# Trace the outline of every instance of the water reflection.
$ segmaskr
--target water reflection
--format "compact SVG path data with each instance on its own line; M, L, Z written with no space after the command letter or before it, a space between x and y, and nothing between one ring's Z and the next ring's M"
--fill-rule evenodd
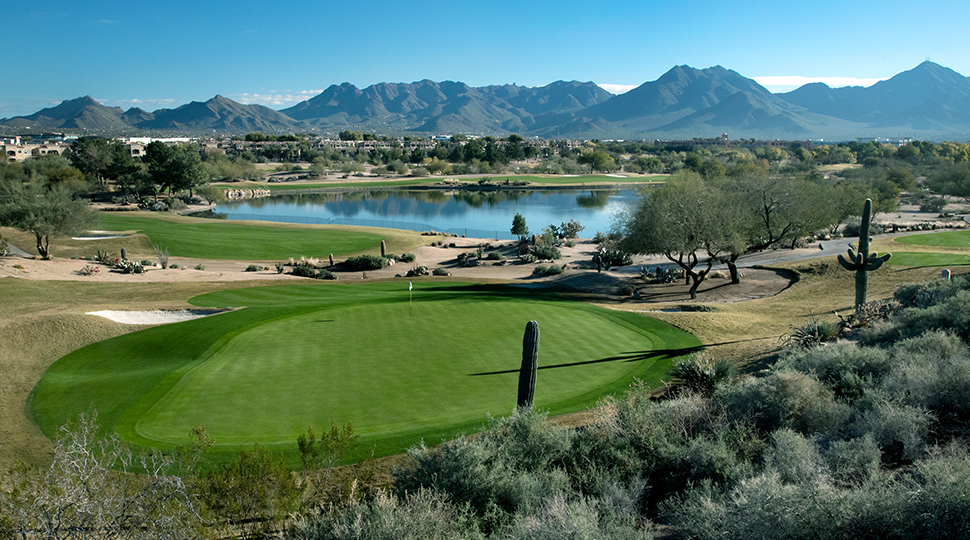
M586 234L609 230L613 216L636 199L636 189L606 190L564 190L521 190L469 191L417 190L412 191L386 190L337 192L281 195L260 199L236 201L220 204L215 211L226 214L229 219L245 219L305 223L338 223L422 230L428 229L497 238L511 238L510 228L513 215L521 212L531 229L538 230L549 224L558 224L574 219L584 225Z

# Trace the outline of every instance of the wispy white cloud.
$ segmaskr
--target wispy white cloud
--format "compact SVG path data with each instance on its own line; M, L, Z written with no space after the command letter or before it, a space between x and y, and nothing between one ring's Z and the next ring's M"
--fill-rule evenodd
M797 88L806 84L818 82L824 83L831 87L859 86L868 87L886 78L864 78L842 77L817 77L795 76L754 76L754 80L772 92L786 92Z
M608 84L598 84L598 86L610 93L615 94L622 94L633 89L639 85Z
M141 99L136 98L119 100L102 99L94 98L100 103L106 106L115 106L125 108L138 107L143 109L152 110L171 106L176 103L176 100L171 98Z
M229 98L244 104L258 104L270 107L283 107L290 106L309 99L323 92L321 89L310 89L312 90L288 91L270 91L266 93L241 93L228 95Z

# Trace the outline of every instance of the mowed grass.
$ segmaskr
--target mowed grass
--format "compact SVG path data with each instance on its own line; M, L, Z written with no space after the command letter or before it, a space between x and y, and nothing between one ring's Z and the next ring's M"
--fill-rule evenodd
M970 255L951 253L917 252L893 252L891 259L885 264L900 266L923 267L965 266L970 264Z
M323 226L244 222L194 218L143 212L133 213L105 212L100 215L101 228L110 231L135 231L145 234L152 244L167 248L172 256L195 258L234 260L276 260L304 256L324 257L331 253L338 257L378 249L381 239L388 239L388 244L403 253L424 242L417 233L387 229L368 229L333 226Z
M30 405L34 418L49 437L77 412L95 407L102 425L143 446L166 448L189 441L192 426L203 425L223 452L257 443L280 448L294 461L296 437L310 425L320 429L332 421L353 423L361 437L361 452L375 446L378 456L399 452L422 440L432 443L477 428L491 415L505 415L514 410L523 330L528 320L538 320L541 333L536 405L557 414L586 409L607 393L623 391L636 377L657 386L676 356L693 350L701 343L692 335L654 319L500 286L424 281L416 283L412 304L404 281L348 285L331 283L243 289L207 294L191 301L200 306L249 306L245 309L184 323L156 327L87 346L55 362L35 388Z
M896 243L929 246L955 248L970 248L970 230L958 230L924 234L919 234L906 236L894 239Z

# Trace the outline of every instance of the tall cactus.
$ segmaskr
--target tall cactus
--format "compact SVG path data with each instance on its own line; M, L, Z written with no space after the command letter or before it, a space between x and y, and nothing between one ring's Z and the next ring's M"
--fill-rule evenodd
M838 256L839 263L848 270L856 272L855 283L855 309L866 303L868 280L868 272L877 269L892 257L890 253L880 256L876 253L869 254L869 244L871 239L869 235L869 228L871 217L871 210L872 204L871 199L866 199L861 220L858 251L854 250L850 245L847 253L848 259L842 255Z
M386 244L385 240L381 240L380 247L381 258L382 257L386 257Z
M531 407L534 397L536 381L539 337L539 331L537 321L531 321L527 323L523 340L522 360L519 377L517 407Z

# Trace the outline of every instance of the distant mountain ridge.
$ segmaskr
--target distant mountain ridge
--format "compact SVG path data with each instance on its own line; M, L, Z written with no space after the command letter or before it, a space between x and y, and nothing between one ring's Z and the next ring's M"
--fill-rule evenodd
M620 95L612 95L592 82L560 81L536 88L511 84L473 87L460 82L423 80L411 83L378 83L361 89L347 82L331 86L313 98L278 111L259 105L245 105L219 95L209 100L151 112L135 108L106 107L87 95L29 115L0 120L0 129L67 130L109 135L128 133L179 133L197 135L226 135L261 131L265 133L330 132L351 129L388 134L446 134L459 133L503 136L511 133L549 138L666 139L714 137L727 132L731 138L841 140L862 137L912 137L930 140L970 140L970 79L950 69L928 61L869 87L832 88L822 83L811 83L787 93L773 94L755 81L720 65L700 70L679 64L657 79Z

